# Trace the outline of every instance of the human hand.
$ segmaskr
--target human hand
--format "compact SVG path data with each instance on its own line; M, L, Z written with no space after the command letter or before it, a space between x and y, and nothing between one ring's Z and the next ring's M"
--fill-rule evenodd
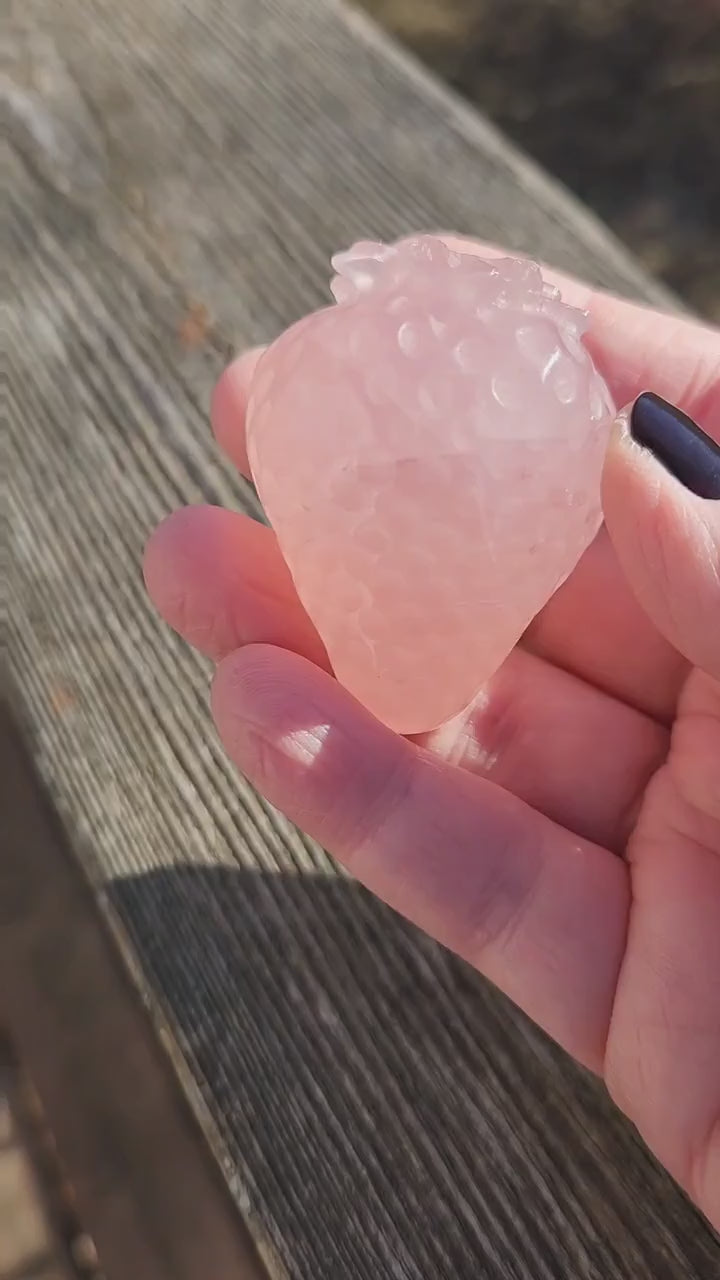
M639 448L620 424L608 449L603 492L606 525L583 559L467 713L419 741L399 738L374 719L332 679L322 644L297 597L272 531L240 514L211 507L187 508L167 518L148 543L145 568L148 589L159 611L187 640L218 662L211 703L228 755L262 792L386 902L478 968L585 1065L603 1076L610 1092L663 1163L720 1229L720 501L702 500L682 485L650 452ZM661 315L594 291L551 272L568 300L590 311L588 344L619 405L631 403L647 387L681 407L720 441L720 334L688 320ZM245 474L244 409L257 353L248 353L226 371L214 396L213 423L220 444Z

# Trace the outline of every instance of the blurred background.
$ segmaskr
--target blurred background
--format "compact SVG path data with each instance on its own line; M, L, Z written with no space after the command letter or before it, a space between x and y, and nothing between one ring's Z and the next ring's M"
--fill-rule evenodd
M439 74L482 109L511 138L583 199L651 269L703 315L720 322L720 0L360 0L366 9Z

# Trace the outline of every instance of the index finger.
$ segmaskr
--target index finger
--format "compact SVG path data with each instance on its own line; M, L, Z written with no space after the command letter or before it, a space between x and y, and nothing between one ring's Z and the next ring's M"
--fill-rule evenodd
M593 1070L601 1071L617 979L624 949L629 903L629 880L625 863L604 849L565 830L495 784L444 764L381 725L326 673L294 654L257 644L237 651L219 665L213 686L212 705L217 726L229 756L266 798L336 856L358 880L392 907L480 970L573 1055Z

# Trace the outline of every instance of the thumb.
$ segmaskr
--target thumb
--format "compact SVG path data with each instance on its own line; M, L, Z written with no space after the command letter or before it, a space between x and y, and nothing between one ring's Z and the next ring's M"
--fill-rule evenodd
M618 417L607 454L603 479L603 504L607 529L623 570L641 605L665 637L692 663L720 680L720 445L678 409L651 393L645 393Z

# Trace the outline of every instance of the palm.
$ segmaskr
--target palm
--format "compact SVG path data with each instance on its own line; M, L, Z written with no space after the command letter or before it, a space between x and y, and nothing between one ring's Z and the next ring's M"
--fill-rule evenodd
M614 540L604 531L467 713L419 741L400 740L369 718L326 674L327 656L299 602L271 531L235 513L213 508L188 509L167 520L150 543L146 564L148 587L163 615L199 648L221 663L214 689L215 718L230 753L267 796L335 853L376 893L487 974L577 1058L598 1072L656 1152L718 1226L720 1219L720 711L718 602L688 640L669 599L629 587L627 558L648 551L633 546L633 495L620 477L605 497ZM679 400L686 386L717 414L718 337L710 331L644 313L563 281L565 293L592 307L591 341L621 403L648 385ZM254 357L248 357L221 381L214 407L216 433L241 470L246 470L242 414ZM677 575L672 540L668 549L669 573Z
M519 646L464 716L423 740L423 745L461 766L485 774L570 830L620 853L625 847L645 786L667 753L669 733L688 665L649 621L625 583L607 534L603 531L567 582L537 618Z

